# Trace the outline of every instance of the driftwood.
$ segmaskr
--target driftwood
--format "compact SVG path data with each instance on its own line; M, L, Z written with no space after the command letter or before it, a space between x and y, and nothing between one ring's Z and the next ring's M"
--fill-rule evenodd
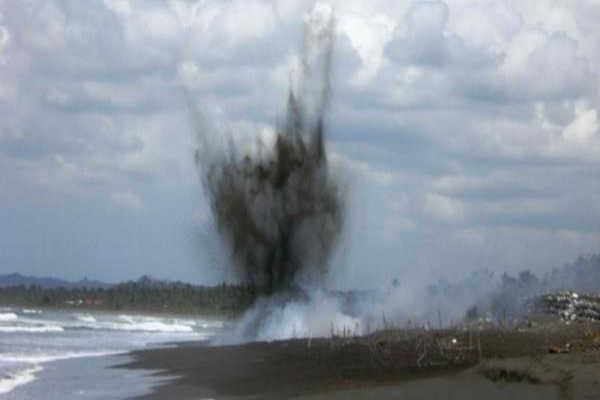
M469 333L469 340L456 338L456 332L437 330L430 330L423 327L413 327L406 329L398 329L390 327L364 336L353 334L348 330L343 330L340 334L331 336L331 347L350 345L358 345L365 346L368 350L371 360L375 366L387 369L405 368L426 369L441 367L472 365L479 363L481 356L481 346L479 338L479 332ZM477 334L476 340L472 337Z

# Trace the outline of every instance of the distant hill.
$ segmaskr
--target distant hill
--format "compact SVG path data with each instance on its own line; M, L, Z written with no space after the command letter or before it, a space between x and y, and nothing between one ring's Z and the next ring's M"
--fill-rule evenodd
M63 287L71 289L84 288L94 289L111 287L113 285L101 281L84 279L75 282L63 280L51 277L41 277L25 276L18 273L14 273L12 274L0 275L0 287L6 287L23 285L28 286L33 285L37 285L43 288L48 289Z

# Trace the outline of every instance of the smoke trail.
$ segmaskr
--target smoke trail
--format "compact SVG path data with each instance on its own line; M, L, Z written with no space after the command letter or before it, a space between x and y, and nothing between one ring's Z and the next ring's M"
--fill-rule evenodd
M194 160L202 174L204 188L210 203L213 218L219 235L230 252L232 266L243 281L259 286L267 295L301 292L323 280L330 254L343 225L343 202L339 186L329 173L325 143L325 119L331 95L331 67L334 42L334 18L313 20L307 40L306 52L302 61L302 74L298 89L289 91L285 121L278 130L273 148L266 153L240 155L232 143L223 158L209 155L211 145L210 132L200 132L201 145Z

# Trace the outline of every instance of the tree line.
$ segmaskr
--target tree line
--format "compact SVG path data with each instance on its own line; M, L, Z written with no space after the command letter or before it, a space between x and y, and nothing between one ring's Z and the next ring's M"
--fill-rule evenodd
M258 294L254 286L239 284L222 284L215 286L202 286L179 282L158 281L147 277L143 277L136 281L132 281L119 284L106 288L45 288L38 285L21 285L5 287L0 287L0 305L7 306L46 308L74 308L108 310L118 310L147 312L192 313L217 314L235 314L243 312L251 306Z

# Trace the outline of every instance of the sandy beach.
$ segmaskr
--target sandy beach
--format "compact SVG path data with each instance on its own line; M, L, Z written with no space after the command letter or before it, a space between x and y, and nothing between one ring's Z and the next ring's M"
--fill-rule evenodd
M441 365L435 364L420 368L415 366L409 354L396 353L397 362L392 365L383 365L373 358L372 351L362 343L327 339L309 340L303 339L229 346L210 347L206 342L182 344L174 348L141 351L133 353L134 362L120 367L151 370L159 370L158 375L175 377L143 399L175 398L184 399L212 398L216 399L255 398L359 399L364 398L445 399L486 398L490 400L513 399L600 399L600 352L594 348L582 347L565 354L548 354L550 346L566 346L574 340L564 333L516 332L493 331L480 335L483 356L480 362L465 362ZM467 335L457 335L458 342L467 340Z

